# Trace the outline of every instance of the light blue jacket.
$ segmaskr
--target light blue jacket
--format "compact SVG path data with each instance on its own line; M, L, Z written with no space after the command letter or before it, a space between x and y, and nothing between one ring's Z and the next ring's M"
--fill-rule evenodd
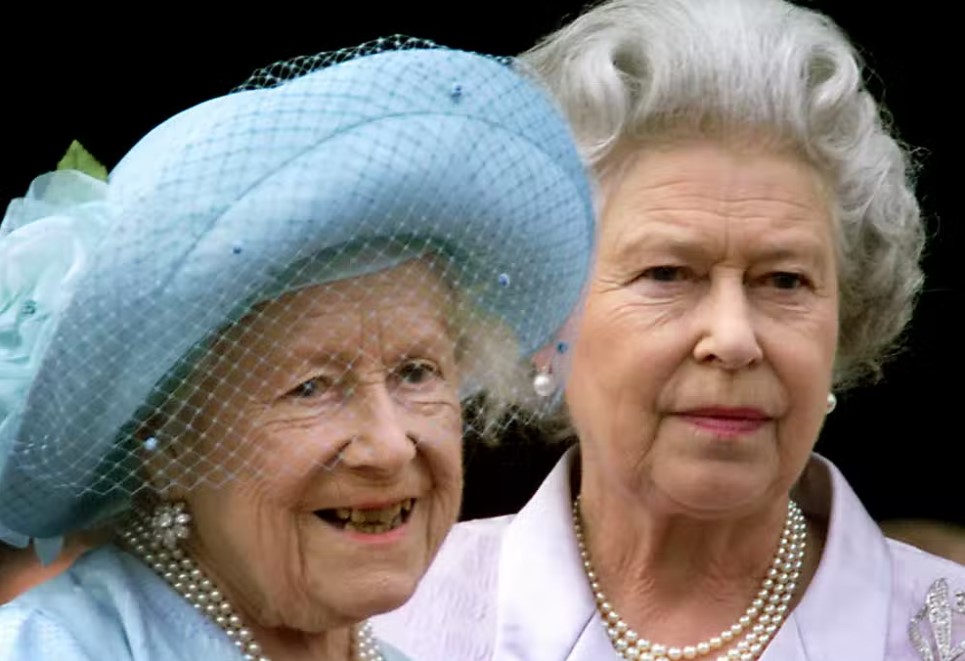
M239 661L243 656L218 626L196 610L143 563L113 546L108 545L84 555L66 572L0 607L0 661L168 661L200 660L209 661ZM385 645L380 645L386 661L407 661L407 657Z

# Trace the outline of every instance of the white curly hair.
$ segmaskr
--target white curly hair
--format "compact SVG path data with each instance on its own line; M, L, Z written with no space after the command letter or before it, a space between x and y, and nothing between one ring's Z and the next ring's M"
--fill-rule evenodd
M703 136L722 139L761 134L805 157L823 174L831 192L839 240L840 324L834 383L839 390L868 377L879 377L883 361L894 351L911 315L924 279L919 265L926 235L914 189L913 153L896 138L887 115L864 86L862 60L844 33L827 16L782 0L613 0L594 7L520 57L557 98L570 121L584 158L595 172L603 198L629 153L653 143Z

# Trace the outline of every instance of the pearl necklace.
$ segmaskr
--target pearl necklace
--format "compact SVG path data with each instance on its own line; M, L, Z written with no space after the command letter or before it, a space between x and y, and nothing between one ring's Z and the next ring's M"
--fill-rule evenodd
M649 641L629 627L613 607L602 590L586 547L581 523L580 500L578 495L573 504L573 521L575 534L584 569L609 638L615 650L621 658L630 661L675 661L679 659L696 659L714 652L721 653L716 661L752 661L758 658L785 618L799 578L805 553L807 525L802 512L793 501L789 501L787 517L778 548L767 574L754 600L734 625L705 641L683 647L663 645Z
M224 596L191 558L173 543L163 544L150 524L149 516L132 522L121 535L122 540L128 548L198 610L215 622L241 652L245 661L272 661L261 652L261 647L254 639L252 631L247 628ZM365 622L354 629L354 661L384 661L370 624ZM183 518L189 515L179 514Z

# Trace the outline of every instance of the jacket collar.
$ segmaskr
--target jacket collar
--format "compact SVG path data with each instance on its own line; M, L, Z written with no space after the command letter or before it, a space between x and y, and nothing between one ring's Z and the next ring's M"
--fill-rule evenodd
M580 458L576 447L567 451L527 505L517 515L506 531L499 561L498 614L494 659L511 661L597 661L616 657L597 614L578 551L571 520L571 476ZM795 498L810 518L826 521L828 534L819 567L804 597L772 641L760 661L794 661L846 658L850 661L882 661L884 654L891 586L890 561L885 539L839 471L828 461L816 455L810 461L796 489Z

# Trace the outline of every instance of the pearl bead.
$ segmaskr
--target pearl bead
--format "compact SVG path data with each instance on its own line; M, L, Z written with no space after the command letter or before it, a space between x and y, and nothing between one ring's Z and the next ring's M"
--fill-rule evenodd
M718 661L739 661L757 658L766 645L767 641L782 619L796 586L800 561L804 556L806 522L798 507L791 501L788 505L788 515L778 548L756 597L735 624L708 640L682 647L669 647L640 638L619 615L607 598L601 587L584 543L580 516L579 497L573 502L573 526L584 568L601 616L601 622L611 639L612 644L622 658L634 661L674 661L697 658L723 646L734 644Z
M181 594L184 599L216 624L241 652L242 658L254 661L270 661L254 638L252 630L244 627L240 617L234 612L224 596L185 553L179 548L162 549L152 531L139 522L134 522L120 536L128 541L127 547ZM354 658L360 661L384 661L370 628L367 623L357 628ZM191 519L184 511L177 510L176 521L187 524Z
M537 395L544 397L552 395L556 388L555 380L550 374L541 372L533 378L533 388Z

